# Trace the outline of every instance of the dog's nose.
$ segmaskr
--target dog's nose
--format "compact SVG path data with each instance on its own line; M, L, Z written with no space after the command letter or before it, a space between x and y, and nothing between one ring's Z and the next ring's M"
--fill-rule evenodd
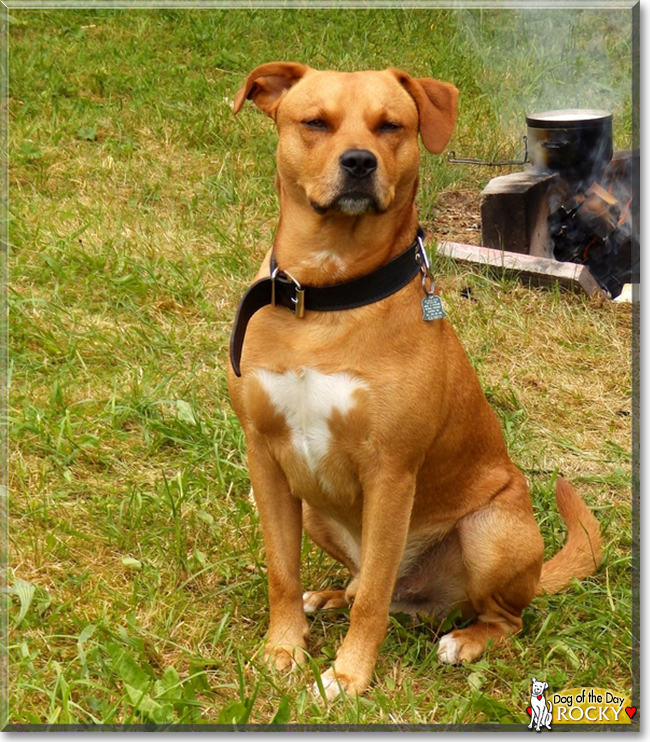
M377 158L373 153L367 150L355 149L349 149L340 156L339 160L341 168L348 174L357 179L361 179L366 177L375 171L377 167Z

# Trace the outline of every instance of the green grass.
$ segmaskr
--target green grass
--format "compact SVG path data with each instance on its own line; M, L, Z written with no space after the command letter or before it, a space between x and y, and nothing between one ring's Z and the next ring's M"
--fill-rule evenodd
M13 11L10 26L10 426L10 588L3 594L9 622L10 723L206 722L237 723L522 723L531 675L544 677L552 689L596 685L629 694L631 686L631 308L492 278L439 257L433 262L447 309L502 423L511 455L527 476L549 556L563 543L564 528L554 506L551 480L558 470L575 482L603 523L606 556L599 574L557 595L538 599L526 610L522 635L470 666L448 667L437 664L438 623L393 617L368 694L327 706L307 693L317 671L327 667L348 627L348 615L328 612L311 619L311 665L289 677L265 669L261 657L268 617L264 552L257 514L250 499L243 434L229 405L225 382L227 342L237 301L272 239L277 210L273 184L275 136L271 122L249 105L234 119L230 103L252 66L280 57L341 69L393 66L455 82L462 91L458 126L450 147L482 157L511 156L520 145L525 112L559 105L606 106L615 112L615 147L630 146L630 31L628 11L215 11ZM458 167L424 154L419 202L425 224L440 191L457 188L479 191L495 171ZM304 540L304 586L345 585L345 571ZM460 294L471 285L473 302Z

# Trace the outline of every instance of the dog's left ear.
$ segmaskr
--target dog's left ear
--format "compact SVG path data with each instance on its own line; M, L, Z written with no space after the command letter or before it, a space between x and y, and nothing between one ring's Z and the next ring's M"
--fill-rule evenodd
M435 154L440 154L448 143L453 131L456 119L457 109L458 90L454 85L436 80L432 78L413 78L406 73L390 67L390 70L414 100L418 109L420 122L420 134L426 149Z
M257 67L248 75L245 85L236 93L232 113L237 114L247 99L251 99L263 112L275 119L275 113L282 94L300 80L310 68L302 64L290 62L271 62Z

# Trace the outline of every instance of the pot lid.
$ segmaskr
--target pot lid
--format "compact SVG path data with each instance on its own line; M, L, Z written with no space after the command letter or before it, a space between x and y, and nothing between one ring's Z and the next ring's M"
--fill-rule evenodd
M606 110L598 109L560 109L531 114L526 116L526 121L528 125L534 128L581 128L610 123L613 118L612 113Z

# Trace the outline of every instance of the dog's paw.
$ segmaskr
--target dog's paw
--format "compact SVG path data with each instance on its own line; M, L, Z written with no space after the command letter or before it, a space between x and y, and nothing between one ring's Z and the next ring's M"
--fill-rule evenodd
M265 662L279 671L288 671L305 663L306 659L306 653L304 648L299 646L286 644L276 644L274 645L267 645L265 649L264 656Z
M501 624L488 624L479 620L477 623L462 629L456 629L442 637L439 643L438 658L441 663L450 664L470 663L481 657L488 647L497 647L506 639L508 632L508 627Z
M354 677L350 674L336 672L334 666L321 675L321 683L327 702L332 701L341 695L353 696L364 692L368 685L368 681L361 677ZM314 683L312 690L313 695L317 698L322 698L321 690L318 683Z
M303 594L303 608L306 613L312 613L321 610L347 608L349 604L347 599L343 590L334 590L332 591L308 591Z
M443 664L458 665L462 663L471 663L483 654L485 647L484 643L476 642L462 635L454 637L453 633L444 635L440 640L437 654L439 662Z
M437 654L439 663L455 665L460 663L460 653L462 646L462 644L450 634L445 634L440 640Z

